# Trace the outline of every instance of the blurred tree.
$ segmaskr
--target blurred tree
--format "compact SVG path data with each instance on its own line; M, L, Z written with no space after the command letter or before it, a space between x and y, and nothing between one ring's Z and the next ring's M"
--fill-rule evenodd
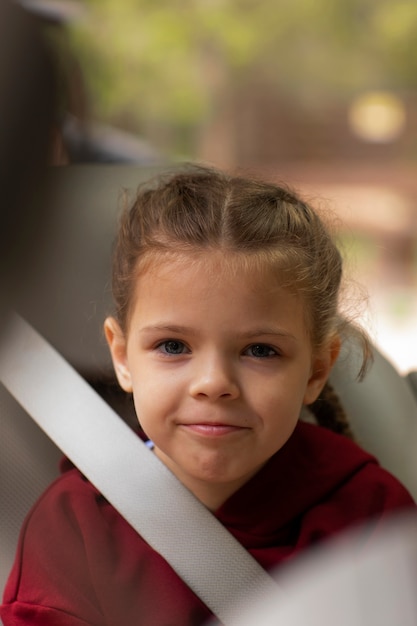
M228 93L249 74L258 76L285 94L313 107L330 98L348 99L365 88L412 89L417 87L417 55L415 49L417 34L417 3L413 0L313 0L125 0L85 0L90 16L73 31L73 40L85 70L95 116L157 140L160 134L172 133L172 144L179 150L192 150L192 139L201 125L223 105Z

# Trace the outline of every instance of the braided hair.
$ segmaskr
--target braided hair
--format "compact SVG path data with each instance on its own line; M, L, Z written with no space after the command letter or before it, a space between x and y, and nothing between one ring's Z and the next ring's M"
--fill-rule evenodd
M338 396L332 386L327 382L316 401L308 407L319 425L339 434L344 435L352 440L356 440L349 423L348 417Z

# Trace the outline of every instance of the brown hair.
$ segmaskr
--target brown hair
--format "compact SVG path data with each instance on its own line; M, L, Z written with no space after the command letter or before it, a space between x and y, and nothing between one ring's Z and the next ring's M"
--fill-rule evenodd
M152 258L150 252L158 255L216 249L239 256L241 262L253 262L277 268L289 288L302 295L306 306L309 333L313 348L319 348L332 334L345 332L348 326L338 313L339 294L342 277L342 258L325 225L316 212L296 194L287 188L270 183L244 177L227 175L207 168L191 167L184 171L159 178L156 185L142 187L130 208L123 213L114 254L113 275L113 292L116 305L116 314L123 331L127 330L134 289L141 261ZM326 396L332 398L331 394L323 392L317 413L323 413L322 406ZM366 339L363 334L364 365L368 354ZM330 426L327 413L324 425Z

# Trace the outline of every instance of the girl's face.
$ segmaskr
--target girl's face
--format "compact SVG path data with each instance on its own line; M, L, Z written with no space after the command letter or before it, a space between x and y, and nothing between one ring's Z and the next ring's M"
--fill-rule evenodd
M114 318L106 319L105 330L119 382L125 391L133 391L135 407L142 428L155 445L155 453L169 468L205 505L214 510L259 470L286 442L295 428L303 404L309 404L317 398L338 352L338 339L332 342L318 354L313 354L306 327L302 300L277 284L277 279L256 269L242 269L239 273L228 271L228 256L219 252L207 253L203 262L184 255L158 263L141 274L138 281L127 334L123 334Z

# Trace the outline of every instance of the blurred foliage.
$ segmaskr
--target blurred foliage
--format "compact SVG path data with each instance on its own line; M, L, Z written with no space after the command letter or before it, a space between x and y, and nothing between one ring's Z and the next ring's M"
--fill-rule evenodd
M262 0L84 0L87 10L86 18L72 30L72 41L84 70L95 116L145 134L159 125L193 129L213 114L220 94L245 81L247 76L256 76L302 103L304 98L310 106L330 98L348 99L365 89L409 90L417 87L417 1L411 0Z

